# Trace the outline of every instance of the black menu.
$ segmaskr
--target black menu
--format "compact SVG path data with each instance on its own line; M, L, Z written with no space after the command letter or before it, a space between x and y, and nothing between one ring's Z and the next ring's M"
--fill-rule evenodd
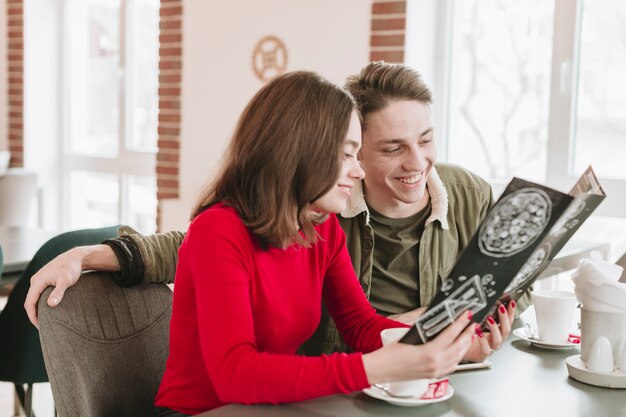
M486 316L494 310L498 300L505 304L512 299L518 299L601 202L606 197L591 167L590 166L568 194L534 183L517 178L513 179L480 225L477 231L459 258L426 311L417 320L415 324L400 341L405 343L420 344L431 340L467 309L473 312L475 322L482 322Z

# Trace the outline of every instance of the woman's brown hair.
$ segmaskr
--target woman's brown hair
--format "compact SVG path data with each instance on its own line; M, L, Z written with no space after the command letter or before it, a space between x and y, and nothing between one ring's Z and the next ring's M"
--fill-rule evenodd
M224 159L220 174L202 193L193 211L193 218L215 203L222 202L232 207L237 211L245 225L260 239L263 246L270 244L277 247L284 247L296 242L306 247L318 240L313 226L320 220L312 216L307 206L330 190L337 180L340 169L340 150L346 136L354 104L349 94L315 73L300 71L285 74L274 79L257 92L242 113Z

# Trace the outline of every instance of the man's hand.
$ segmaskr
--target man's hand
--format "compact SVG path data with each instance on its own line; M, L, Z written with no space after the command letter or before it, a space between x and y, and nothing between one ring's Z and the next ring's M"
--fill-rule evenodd
M40 296L49 285L55 287L48 298L47 302L49 306L54 307L60 303L66 290L77 282L83 270L119 271L120 265L112 249L106 245L95 245L74 248L58 256L43 267L35 274L31 278L29 291L26 297L24 306L31 322L38 328L38 319L37 306Z

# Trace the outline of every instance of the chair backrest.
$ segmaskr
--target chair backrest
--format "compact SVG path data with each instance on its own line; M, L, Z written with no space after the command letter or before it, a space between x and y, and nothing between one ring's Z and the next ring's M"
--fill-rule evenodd
M144 284L132 287L119 287L112 281L107 273L94 272L83 276L77 284L67 290L62 302L56 307L50 308L45 301L52 288L46 289L39 302L40 336L46 365L57 410L60 417L154 416L156 411L153 404L164 370L169 350L169 324L171 316L172 291L165 284Z
M5 175L0 176L0 226L25 226L27 222L31 206L35 198L37 191L37 173L19 168L9 168Z
M28 384L48 381L42 354L38 331L30 322L23 306L30 284L31 277L42 267L58 255L74 247L99 243L108 238L115 237L119 226L97 229L87 229L68 232L59 235L46 242L36 253L15 285L8 298L6 306L0 313L0 335L2 335L0 345L0 381L8 381L20 384Z

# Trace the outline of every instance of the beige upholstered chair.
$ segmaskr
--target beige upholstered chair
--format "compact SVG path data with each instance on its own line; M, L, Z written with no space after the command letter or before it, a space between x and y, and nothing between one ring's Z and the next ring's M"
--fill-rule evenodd
M39 302L40 336L43 353L55 403L60 417L92 417L127 416L138 417L154 415L153 401L163 374L168 353L169 324L171 315L172 292L165 284L144 284L139 286L123 288L116 285L106 273L90 273L80 279L78 283L67 291L61 304L54 308L48 307L46 301L51 289L45 291Z
M28 319L24 306L24 302L30 286L30 280L35 273L58 255L76 246L91 245L99 243L106 239L116 236L119 226L112 226L102 228L77 230L65 232L50 239L39 248L16 283L9 296L5 307L0 313L0 377L0 381L10 382L14 384L16 396L16 409L20 407L24 409L26 417L32 417L33 385L37 383L49 382L48 376L45 366L38 332Z

